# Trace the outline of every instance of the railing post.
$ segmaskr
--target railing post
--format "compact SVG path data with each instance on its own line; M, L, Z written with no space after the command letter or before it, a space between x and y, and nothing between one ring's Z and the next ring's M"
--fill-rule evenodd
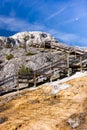
M83 69L82 66L82 56L80 56L80 67L81 73Z
M69 51L67 54L67 64L68 74L68 78L70 75L69 64Z
M76 49L75 51L75 60L76 58Z
M34 71L34 87L36 87L36 71Z
M29 78L27 78L28 88L29 86Z
M74 57L75 55L75 60L76 58L76 48L74 48L75 53Z
M50 76L51 74L50 78L50 82L52 82L52 66L50 64Z
M16 78L17 82L17 90L19 93L19 74L17 72L17 80Z

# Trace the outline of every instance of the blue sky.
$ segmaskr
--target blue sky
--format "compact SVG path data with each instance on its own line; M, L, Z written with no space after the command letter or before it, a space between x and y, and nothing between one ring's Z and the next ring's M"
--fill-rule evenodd
M27 31L41 31L46 32L51 34L58 39L64 42L64 43L68 43L70 45L76 45L83 46L87 46L87 0L0 0L0 35L7 36L15 34L16 32Z

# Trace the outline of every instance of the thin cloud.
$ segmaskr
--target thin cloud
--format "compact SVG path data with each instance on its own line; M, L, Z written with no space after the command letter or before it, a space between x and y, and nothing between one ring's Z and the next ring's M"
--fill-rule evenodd
M59 24L61 25L62 24L66 24L74 22L79 22L80 19L86 16L87 16L87 14L85 12L84 14L80 14L80 16L73 18L67 20Z
M61 24L66 24L79 21L80 17L75 17L77 18L73 18L65 21Z
M47 32L51 34L56 38L59 40L60 40L65 43L73 46L87 46L87 38L83 37L85 38L79 36L75 34L69 33L58 31L54 29L48 29Z
M26 21L19 19L15 17L12 17L0 16L0 28L4 29L5 27L7 30L14 31L23 31L27 30L25 31L32 30L41 30L45 27L44 26L39 24L40 23L36 23L32 24Z
M63 12L64 12L64 10L68 7L64 7L62 8L56 12L55 12L48 17L47 20L49 20L53 18L54 17L55 17Z
M77 34L72 34L64 32L58 31L56 29L52 29L48 28L45 26L38 23L30 24L29 22L19 19L15 17L12 17L0 16L0 27L1 29L5 29L6 28L7 30L14 31L35 31L33 30L37 31L35 30L43 31L47 32L51 34L58 39L62 40L63 41L68 44L75 45L83 46L87 46L87 38L83 37L85 38L82 38L76 35ZM76 20L78 20L77 18Z
M87 46L87 38L83 37L85 38L83 38L75 34L68 33L58 32L56 35L56 36L67 44L74 46L78 45L79 46Z

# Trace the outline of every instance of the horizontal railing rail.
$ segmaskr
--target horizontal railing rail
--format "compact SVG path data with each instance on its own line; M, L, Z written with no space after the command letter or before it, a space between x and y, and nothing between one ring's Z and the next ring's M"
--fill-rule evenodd
M7 77L1 80L0 81L0 86L1 86L11 81L14 81L14 79L16 76L17 75L13 75L8 77Z
M26 75L22 74L12 75L1 80L0 81L0 86L2 86L8 83L12 82L16 85L17 85L18 82L19 85L18 81L19 83L19 80L24 80L26 79L28 83L32 83L39 82L41 81L41 82L45 80L50 79L50 78L52 75L52 74L56 75L54 72L56 67L57 71L56 73L60 74L60 73L64 72L66 75L66 71L68 74L69 70L68 72L69 68L75 69L74 68L76 67L74 66L84 68L80 65L83 65L83 63L82 61L85 59L87 59L87 53L83 53L83 55L79 55L78 57L73 56L75 55L71 56L70 53L63 53L65 54L60 55L57 61L56 61L52 63L52 62L49 64L36 70L35 70L30 74L24 74ZM71 48L67 48L66 50L70 50L72 51L75 49ZM13 82L16 80L17 84L16 82L16 84ZM66 56L69 54L70 57ZM84 62L85 65L87 63L85 62ZM80 51L78 52L82 52L84 51ZM69 58L67 61L67 57ZM64 49L63 47L62 49ZM61 47L60 48L61 50ZM77 66L78 65L80 66ZM86 67L85 68L86 70ZM41 79L42 77L42 80Z

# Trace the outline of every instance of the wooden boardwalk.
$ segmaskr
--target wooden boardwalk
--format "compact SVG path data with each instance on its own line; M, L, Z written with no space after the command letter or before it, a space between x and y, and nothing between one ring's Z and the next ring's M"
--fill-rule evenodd
M40 83L44 83L46 81L50 81L55 80L59 78L63 78L64 77L69 76L75 72L78 71L87 70L87 61L85 61L87 58L87 53L81 50L75 49L71 47L72 48L63 48L56 46L52 47L55 48L59 51L65 52L61 55L60 56L57 61L52 63L37 70L35 70L29 75L13 75L9 77L5 78L4 79L0 81L0 94L1 96L4 92L5 94L5 90L3 90L3 86L6 86L4 85L11 83L9 82L13 82L13 85L12 86L8 88L7 92L13 91L17 91L18 89L22 89L18 87L20 83L25 83L29 84L26 86L30 87L33 86L37 87L35 86Z

